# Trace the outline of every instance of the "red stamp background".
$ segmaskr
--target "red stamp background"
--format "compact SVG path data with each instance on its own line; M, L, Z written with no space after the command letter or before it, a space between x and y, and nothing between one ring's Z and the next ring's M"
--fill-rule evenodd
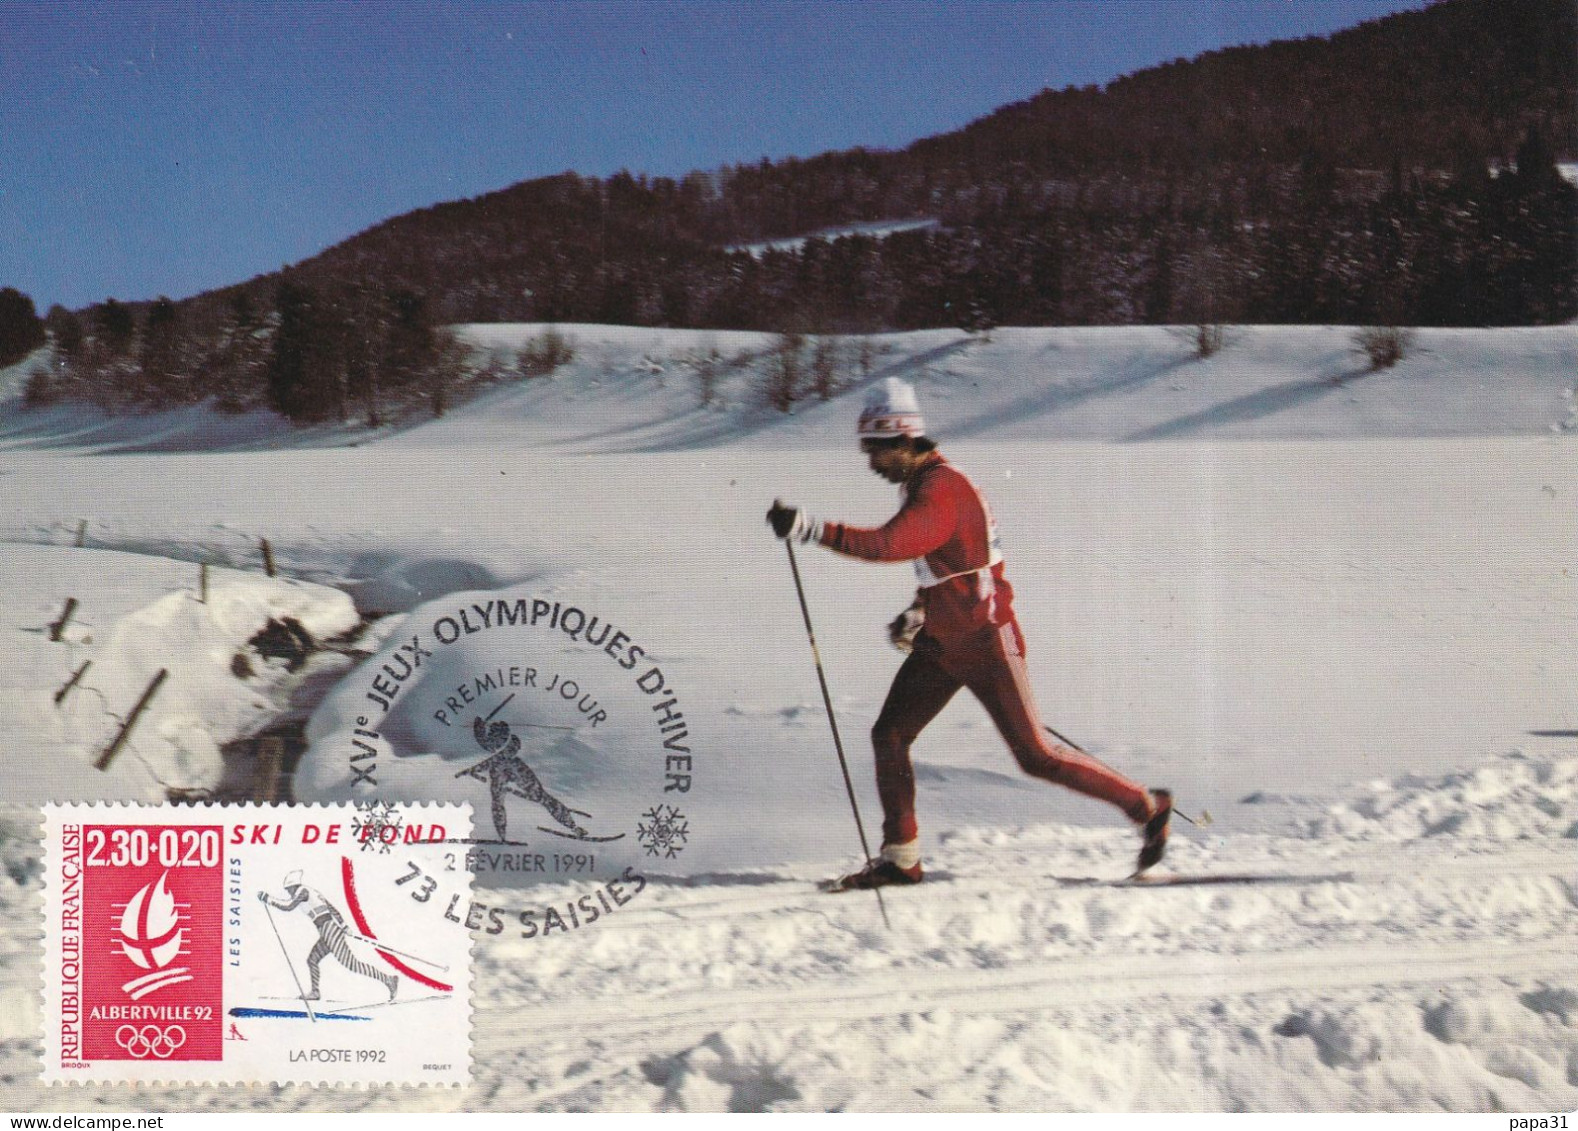
M221 1060L223 1045L223 834L221 826L91 825L84 826L83 947L83 1053L86 1060Z

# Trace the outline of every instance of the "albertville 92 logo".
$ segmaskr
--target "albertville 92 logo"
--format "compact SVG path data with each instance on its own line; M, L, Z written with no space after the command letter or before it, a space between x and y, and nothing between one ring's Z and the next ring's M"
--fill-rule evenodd
M122 912L119 924L119 944L123 953L139 967L153 972L128 982L121 987L136 1001L160 989L191 979L188 968L170 966L183 952L187 933L169 889L169 872L164 872L159 879L140 888Z
M140 1059L219 1060L222 1052L222 832L219 826L87 826L83 828L82 1056L86 1059Z

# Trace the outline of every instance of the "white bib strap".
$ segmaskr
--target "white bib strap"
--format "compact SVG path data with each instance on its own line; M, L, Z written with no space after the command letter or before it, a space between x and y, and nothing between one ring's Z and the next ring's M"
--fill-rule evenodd
M978 574L985 575L987 587L991 585L990 573L993 568L1001 563L1003 559L998 549L994 543L988 563L984 566L939 576L932 571L924 557L915 559L913 565L921 588L928 588L945 583L956 578Z

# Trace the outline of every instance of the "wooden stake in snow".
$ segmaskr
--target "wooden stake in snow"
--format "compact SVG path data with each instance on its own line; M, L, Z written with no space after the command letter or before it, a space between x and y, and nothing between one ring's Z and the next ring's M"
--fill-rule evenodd
M96 769L104 770L123 747L136 723L168 676L168 670L161 668L132 710L115 739L94 763Z
M91 665L93 660L89 659L84 661L64 686L55 693L54 702L58 706L77 684Z
M257 744L258 761L254 772L254 800L263 803L272 803L278 800L278 787L284 759L284 742L277 736L268 736L260 739Z
M200 592L199 599L201 603L207 603L209 586L209 569L207 561L200 563Z
M58 620L51 624L49 637L52 642L58 642L65 626L68 622L76 609L78 602L76 598L70 597L67 601Z
M276 576L276 571L272 548L267 538L261 539L261 550L264 562L266 574L271 578Z
M86 519L82 519L79 523L75 544L77 548L81 548L85 546L86 533L88 524Z

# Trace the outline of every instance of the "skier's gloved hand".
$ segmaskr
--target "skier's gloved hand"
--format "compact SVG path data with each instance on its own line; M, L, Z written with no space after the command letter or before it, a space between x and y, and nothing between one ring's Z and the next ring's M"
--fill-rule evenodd
M788 507L776 499L766 516L776 536L782 539L790 539L804 543L820 538L822 523L814 519L798 508Z
M797 508L787 507L779 500L775 500L766 515L767 520L777 537L782 538L790 537L800 516L800 512Z
M258 891L258 897L259 901L264 903L268 902L269 897L267 891Z
M894 647L905 654L912 651L915 638L924 626L925 612L918 597L913 603L893 620L888 627L890 640Z

